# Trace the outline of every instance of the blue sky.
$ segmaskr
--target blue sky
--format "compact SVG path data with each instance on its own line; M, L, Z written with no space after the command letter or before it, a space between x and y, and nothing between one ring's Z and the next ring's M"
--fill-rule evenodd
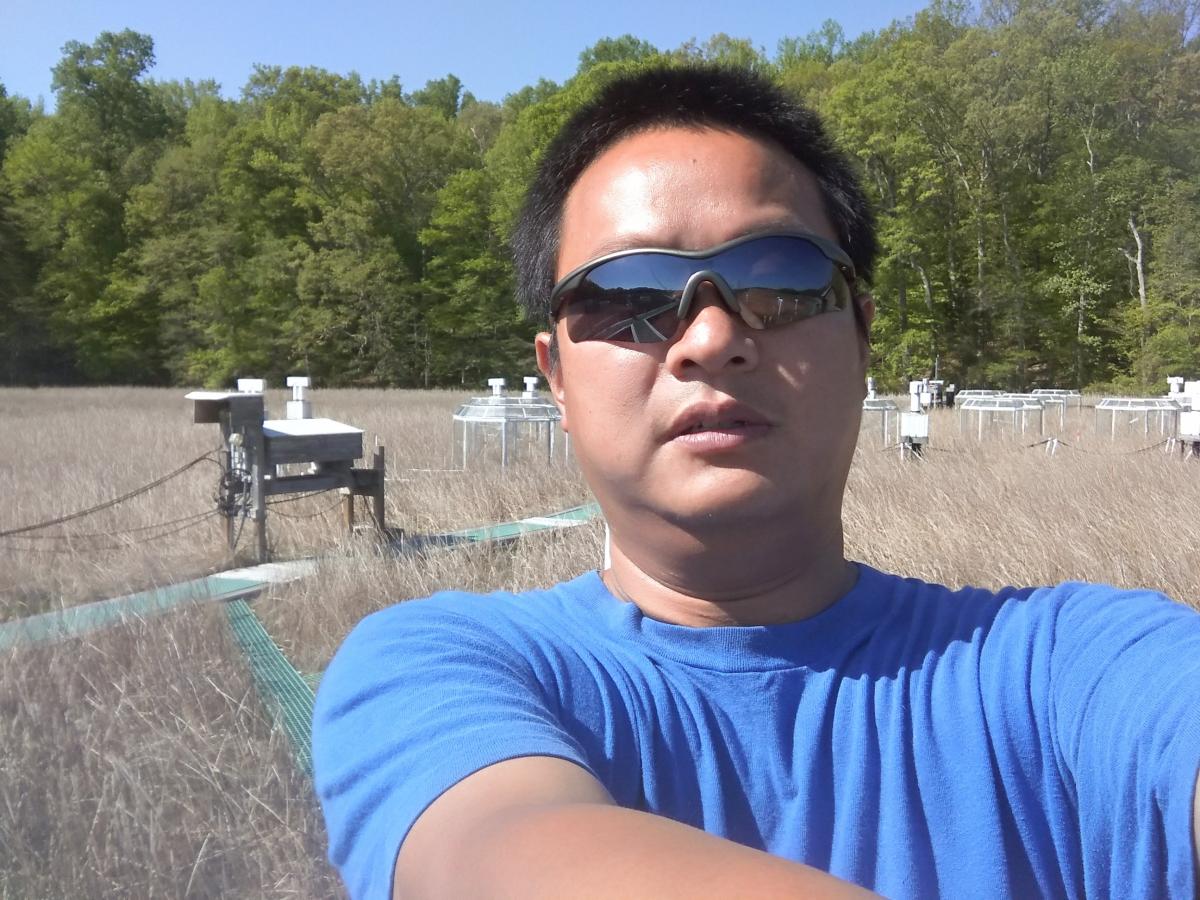
M62 45L71 40L90 42L101 32L131 28L154 37L157 63L151 75L157 79L214 78L226 96L238 96L255 63L318 66L343 74L355 70L365 79L398 76L406 91L418 88L430 79L454 72L479 99L496 100L544 76L560 83L574 72L579 52L601 38L631 33L666 50L694 37L701 41L718 32L749 39L772 54L781 36L804 36L830 17L839 21L848 36L884 27L893 20L906 18L927 4L913 0L868 0L850 7L749 0L596 0L580 3L528 0L475 3L462 0L337 3L211 0L185 3L178 0L42 0L0 0L0 80L10 94L45 98L48 109L53 106L50 69L60 58Z

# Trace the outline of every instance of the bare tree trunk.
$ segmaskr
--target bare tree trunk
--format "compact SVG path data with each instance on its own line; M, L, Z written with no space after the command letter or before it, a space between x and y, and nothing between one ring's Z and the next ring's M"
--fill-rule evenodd
M1141 370L1140 374L1143 381L1148 381L1145 366L1145 347L1148 336L1148 302L1145 272L1145 248L1144 241L1137 224L1135 215L1131 213L1128 221L1136 246L1136 253L1132 254L1122 247L1122 253L1134 268L1136 273L1140 309L1142 314L1139 339L1142 352Z
M916 262L911 263L920 276L922 283L924 302L927 310L932 316L933 310L932 286L927 272L925 268ZM936 358L940 353L940 348L938 344L938 330L935 328L931 330L931 351Z
M982 325L982 317L986 302L985 279L985 262L986 258L983 208L981 198L976 202L976 318Z
M931 314L933 311L932 285L927 272L925 268L917 263L912 263L920 277L922 282L925 306Z
M1090 178L1089 203L1089 226L1083 254L1083 267L1085 272L1090 274L1093 251L1092 238L1097 206L1097 159L1091 139L1091 134L1097 114L1097 108L1093 106L1090 124L1082 130L1087 154L1087 166ZM1082 391L1084 383L1084 338L1087 332L1086 313L1089 296L1087 289L1081 286L1077 299L1076 320L1076 334L1074 352L1074 361L1076 388Z
M1023 391L1027 385L1026 378L1026 345L1025 296L1023 270L1019 257L1013 252L1010 241L1007 211L1007 203L1002 201L1001 212L1002 240L1008 264L1016 279L1016 290L1013 294L1017 344L1019 352L1018 361L1018 373L1020 386Z
M1083 390L1083 340L1085 333L1085 318L1084 313L1086 296L1081 290L1077 305L1077 319L1075 348L1075 379L1076 389Z
M1148 307L1145 267L1145 247L1144 240L1137 225L1135 216L1131 214L1128 221L1136 246L1136 254L1131 254L1127 251L1122 251L1127 258L1135 267L1138 286L1138 292L1141 310L1145 314Z

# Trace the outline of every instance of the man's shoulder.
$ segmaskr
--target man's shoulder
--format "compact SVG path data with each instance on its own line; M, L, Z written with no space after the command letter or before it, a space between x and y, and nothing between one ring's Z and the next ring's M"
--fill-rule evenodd
M1035 643L1050 651L1059 638L1104 633L1113 641L1132 629L1140 632L1156 624L1179 622L1184 629L1200 627L1195 610L1154 590L1123 588L1101 583L1065 581L1050 585L986 587L969 585L954 587L932 581L879 571L860 564L861 575L858 590L866 590L876 597L877 623L895 635L925 633L994 646L1010 639L1033 649Z
M527 639L561 626L565 621L583 616L603 596L603 584L596 572L592 571L552 586L521 591L496 591L485 593L449 590L441 591L426 597L400 601L368 615L357 624L346 639L344 646L361 649L363 645L381 642L391 643L405 636L418 639L444 634L461 639L469 639L472 634L483 636L508 633L519 634Z
M917 577L884 571L859 562L860 578L853 592L869 593L876 603L882 616L901 617L915 622L927 619L973 619L981 617L993 617L1006 607L1014 607L1027 602L1050 599L1051 588L1042 586L1032 587L1007 586L992 588L968 584L955 586Z
M1165 604L1169 607L1189 608L1172 600L1157 590L1145 588L1125 588L1103 583L1071 580L1039 585L987 587L969 584L955 586L875 569L860 563L861 579L870 589L885 595L894 603L901 606L924 607L946 610L984 606L993 609L1004 608L1029 614L1051 614L1065 607L1085 607L1101 604L1114 604L1130 606L1155 606Z

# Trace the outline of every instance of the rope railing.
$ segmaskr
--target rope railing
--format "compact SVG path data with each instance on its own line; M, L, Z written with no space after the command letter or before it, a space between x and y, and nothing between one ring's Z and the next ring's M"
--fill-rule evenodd
M1135 455L1159 448L1169 443L1173 439L1167 438L1150 445L1129 450L1109 451L1103 451L1091 450L1074 445L1058 437L1049 437L1032 443L1019 445L1019 449L1031 449L1042 448L1051 443L1057 448L1065 448L1074 452L1088 455L1117 457ZM860 445L858 449L864 452L868 451L881 452L895 451L904 446L899 443L890 443L880 447L868 447ZM941 453L956 454L968 452L963 450L934 446L929 443L922 445L923 450L930 450Z
M12 535L9 539L32 541L85 541L103 538L114 538L129 535L136 535L161 528L165 528L206 519L218 514L217 510L210 509L169 520L135 527L92 532L68 532L57 534L43 534L31 533ZM156 540L160 535L153 535L143 540Z
M21 546L12 548L17 552L47 555L74 555L84 552L98 552L127 550L133 543L110 543L106 544L94 543L101 537L117 537L128 536L137 529L115 532L108 535L96 532L97 537L86 541L86 547L72 546L70 542L73 536L61 536L68 541L68 546ZM218 510L209 511L180 519L184 524L159 533L136 539L140 543L146 543L175 535L209 521L219 515ZM165 523L160 523L149 527L158 527ZM29 539L27 535L19 538ZM48 538L57 536L42 536Z
M118 496L86 508L43 521L0 531L0 538L8 538L25 534L79 519L113 507L150 491L178 476L204 461L220 465L219 461L214 458L215 451L210 450L174 470L139 487Z

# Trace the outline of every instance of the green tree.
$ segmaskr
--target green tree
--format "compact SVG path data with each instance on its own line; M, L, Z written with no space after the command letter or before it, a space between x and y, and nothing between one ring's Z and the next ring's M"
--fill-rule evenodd
M748 39L735 38L723 33L719 33L702 42L697 42L694 38L685 42L671 54L683 62L698 61L757 71L768 71L771 67L763 48L754 46Z
M366 108L345 108L321 117L306 141L315 159L304 201L309 204L308 251L301 260L297 286L298 313L288 327L294 354L323 352L322 373L337 364L343 367L342 377L360 383L412 383L431 379L421 284L426 257L418 236L434 209L438 191L454 172L479 162L467 136L437 110L385 100Z
M663 53L632 35L603 39L581 52L578 73L562 86L543 78L495 103L480 102L451 74L407 95L397 78L369 82L315 68L257 67L236 102L222 100L213 81L154 82L151 38L128 30L68 44L54 74L58 110L51 115L0 93L0 379L227 382L235 374L281 375L302 365L329 383L455 384L531 364L527 341L532 327L516 311L506 245L538 159L565 119L611 79L655 61L714 62L763 72L820 112L836 140L858 162L878 214L881 251L871 287L877 301L874 372L891 387L935 369L962 384L1018 387L1115 383L1153 389L1165 374L1195 369L1199 276L1193 245L1200 222L1200 49L1187 2L1140 4L1122 0L990 0L977 13L963 0L935 0L910 20L850 41L832 19L805 37L781 39L773 60L748 41L720 34Z
M438 195L437 205L429 223L419 236L429 258L424 285L430 341L431 367L430 380L439 383L473 384L496 372L535 371L531 341L536 325L526 322L514 298L513 271L503 244L488 215L492 183L484 170L472 169L452 174Z
M102 32L93 43L68 42L63 49L63 58L53 69L52 87L56 94L58 109L57 119L66 124L75 140L98 169L113 179L114 190L120 195L133 184L142 181L159 148L156 142L167 133L168 116L159 96L145 76L155 63L152 38L128 29L118 33Z
M579 63L576 73L583 73L597 65L607 63L646 62L659 56L659 50L652 44L628 33L615 38L603 38L579 53Z
M11 211L11 201L0 178L0 361L0 383L11 383L36 379L36 374L42 367L40 349L47 345L48 340L32 302L34 262L25 244L21 230ZM33 111L28 101L20 97L11 97L0 83L0 172L9 145L21 137L28 129L33 119Z
M38 267L32 305L47 324L57 351L89 378L128 381L155 381L161 377L161 359L156 339L159 309L119 291L108 293L116 260L127 248L122 211L129 189L147 179L164 145L169 123L165 110L143 78L153 62L153 43L147 36L126 30L116 34L104 31L93 44L69 43L53 73L59 108L54 116L35 121L24 136L12 146L4 161L4 180L12 200L11 212Z
M462 98L462 83L455 75L449 74L443 78L428 81L424 87L411 95L410 102L414 106L431 108L449 119L453 119L458 115Z
M204 345L214 323L202 315L197 301L201 278L211 270L230 266L248 252L249 242L232 228L220 192L220 177L227 140L239 120L235 104L210 95L199 100L188 109L182 139L162 155L149 182L132 190L125 208L125 221L132 248L122 261L121 291L139 291L150 295L162 311L158 339L163 349L164 365L171 379L176 382L221 381L206 370L192 368L196 352ZM233 371L233 362L220 367L222 376ZM217 354L214 347L204 358L211 359Z
M456 121L463 132L468 135L478 152L482 155L492 147L504 123L504 109L498 104L478 100L468 91L464 95Z

